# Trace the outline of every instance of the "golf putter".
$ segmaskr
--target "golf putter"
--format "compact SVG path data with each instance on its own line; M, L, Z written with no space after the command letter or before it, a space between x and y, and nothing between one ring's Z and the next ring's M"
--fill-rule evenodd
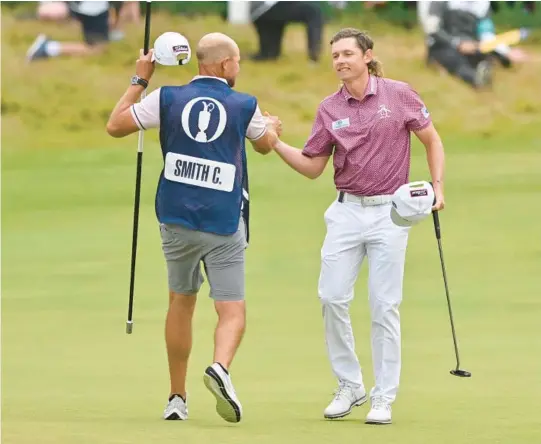
M440 226L439 215L437 211L432 211L436 238L437 240L443 276L446 296L452 333L454 348L456 359L456 368L450 371L451 374L458 377L471 377L471 372L466 370L460 369L460 363L459 352L457 342L452 311L445 267L443 253L441 238L441 230Z
M143 153L143 132L141 129L139 132L137 156L136 176L133 221L132 247L131 258L130 281L129 293L128 318L126 322L126 334L132 334L133 328L133 314L136 261L138 233L140 196ZM150 31L151 9L151 1L147 0L146 5L145 20L144 43L144 54L148 54L149 48ZM145 91L142 92L141 99L145 98Z

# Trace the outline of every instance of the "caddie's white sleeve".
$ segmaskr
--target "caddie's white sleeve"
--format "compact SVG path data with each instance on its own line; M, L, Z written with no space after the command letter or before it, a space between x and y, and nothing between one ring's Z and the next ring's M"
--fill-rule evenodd
M146 130L152 128L156 128L160 126L160 88L158 88L145 97L143 100L131 106L130 110L133 118L139 129Z
M267 131L265 118L262 114L259 106L257 106L253 116L247 129L246 136L248 139L254 141L262 137Z

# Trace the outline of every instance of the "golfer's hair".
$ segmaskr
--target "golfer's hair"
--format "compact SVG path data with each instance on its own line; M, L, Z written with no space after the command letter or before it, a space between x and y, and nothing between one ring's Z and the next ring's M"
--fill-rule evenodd
M374 46L374 43L367 33L354 28L344 28L335 34L332 38L330 42L331 45L345 38L354 38L359 48L360 48L364 54L368 49L372 50ZM384 77L382 63L374 58L367 64L369 73L375 76Z

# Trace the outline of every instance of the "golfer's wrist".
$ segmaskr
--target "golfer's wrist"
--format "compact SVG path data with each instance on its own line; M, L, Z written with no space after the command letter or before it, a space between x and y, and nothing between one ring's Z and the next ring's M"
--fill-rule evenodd
M284 143L278 136L274 142L273 142L272 146L274 150L278 151L282 150L284 146Z

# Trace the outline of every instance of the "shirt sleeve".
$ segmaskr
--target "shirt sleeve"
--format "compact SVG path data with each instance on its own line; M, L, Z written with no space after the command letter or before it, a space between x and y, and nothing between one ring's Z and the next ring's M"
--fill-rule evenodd
M266 132L267 130L265 117L262 114L258 105L257 107L247 129L246 136L249 140L255 141L262 137Z
M146 130L152 128L156 128L160 126L160 87L152 92L141 101L131 106L130 110L133 118L139 129Z
M334 145L332 136L325 126L322 111L322 106L320 105L313 125L311 134L308 139L302 151L303 154L309 157L332 156Z
M405 109L405 114L406 128L410 131L415 131L420 130L428 126L432 121L430 114L427 108L416 91L408 85L408 86L403 95L403 105Z

